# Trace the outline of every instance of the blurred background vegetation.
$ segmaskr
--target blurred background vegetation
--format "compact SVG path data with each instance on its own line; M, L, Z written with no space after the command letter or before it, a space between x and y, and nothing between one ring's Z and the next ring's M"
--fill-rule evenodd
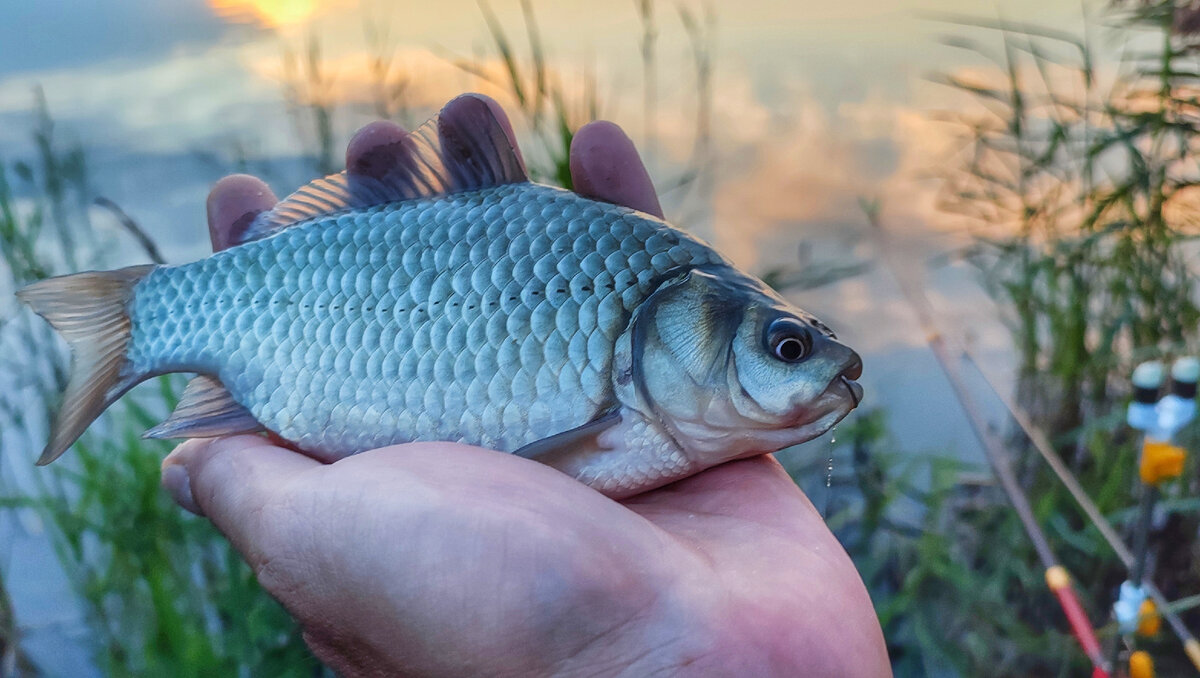
M1127 533L1134 516L1137 442L1123 424L1131 367L1142 359L1196 354L1200 313L1193 284L1200 128L1200 10L1166 0L1114 3L1094 20L1130 45L1115 74L1098 69L1091 24L1077 35L1011 22L942 17L948 48L968 50L992 66L984 76L942 72L934 79L977 104L944 117L959 142L938 169L938 209L971 234L970 245L951 254L973 264L1012 334L1014 399L1064 458L1110 522ZM321 675L326 672L307 652L291 619L257 587L249 570L206 522L179 511L158 488L159 463L170 447L139 435L169 411L182 380L163 377L124 399L78 443L69 458L18 483L0 474L0 510L41 525L86 614L92 662L106 675ZM898 676L1069 676L1089 670L1045 585L1033 548L986 468L944 452L897 455L886 407L874 407L843 422L825 454L783 456L849 551L872 593ZM0 289L10 290L48 275L105 265L113 248L137 244L147 261L160 258L151 236L94 188L87 149L62 134L41 92L33 96L32 157L0 157ZM447 62L504 96L526 138L525 155L536 179L570 187L567 153L574 130L606 109L597 73L570 74L551 67L554 45L541 34L532 2L524 1L520 31L505 29L485 2L478 21L485 48L473 58L446 54ZM657 42L664 30L685 35L691 69L685 76L696 96L687 118L691 149L682 168L655 181L685 213L688 197L711 192L716 12L658 7L653 0L639 0L630 9L641 27L643 133L652 145L660 100ZM1114 632L1107 611L1125 568L1016 428L1006 437L1019 478L1107 643ZM0 423L5 448L32 458L46 435L47 417L65 380L65 355L46 326L9 300L0 302L0 359L9 378L0 394ZM278 81L311 174L337 170L345 141L337 132L346 104L333 94L340 72L316 33L282 49ZM1192 627L1200 626L1199 476L1194 455L1183 478L1167 486L1151 540L1156 581ZM367 18L363 35L372 114L411 126L428 113L410 103L411 84L385 31ZM845 258L798 261L758 272L786 293L813 290L866 272L870 262ZM23 626L8 598L4 566L0 566L0 677L43 673L22 648ZM1190 672L1178 643L1164 635L1149 642L1164 676ZM223 171L255 170L252 155L236 143L230 152L206 156ZM94 226L98 198L126 230L115 232ZM888 221L888 205L867 201L863 220ZM967 347L964 328L940 327Z

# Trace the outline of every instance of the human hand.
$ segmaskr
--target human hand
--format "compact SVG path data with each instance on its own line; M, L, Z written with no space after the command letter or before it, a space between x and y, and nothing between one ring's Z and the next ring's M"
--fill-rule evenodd
M548 467L513 455L450 443L415 443L378 449L326 464L253 436L184 443L164 461L163 482L182 505L209 517L251 564L261 584L297 618L315 655L346 676L436 675L743 675L890 676L883 638L865 589L848 557L805 496L770 455L734 462L618 503ZM571 149L571 172L579 193L662 215L649 178L628 138L611 123L594 123L579 130ZM215 249L231 245L256 214L276 202L268 187L250 176L222 179L209 198L209 225ZM405 133L390 123L375 123L359 131L346 152L349 171L370 174L387 161L387 146Z

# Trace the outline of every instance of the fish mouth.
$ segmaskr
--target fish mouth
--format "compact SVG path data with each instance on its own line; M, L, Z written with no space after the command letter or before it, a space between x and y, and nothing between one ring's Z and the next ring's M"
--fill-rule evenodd
M853 409L861 403L864 392L862 386L855 380L860 379L863 371L863 364L861 358L855 353L850 364L841 372L831 385L831 389L839 381L845 386L849 393L853 403L850 409Z
M864 393L863 387L856 381L843 374L838 379L844 384L848 391L853 402L851 409L855 408L861 403Z
M862 402L864 389L856 380L862 374L862 365L860 360L856 360L832 381L811 407L805 409L795 423L789 428L804 440L810 440L825 433L839 422Z

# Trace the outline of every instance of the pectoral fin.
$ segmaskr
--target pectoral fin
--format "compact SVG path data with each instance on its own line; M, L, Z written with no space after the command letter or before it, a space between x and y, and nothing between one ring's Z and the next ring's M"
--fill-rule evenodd
M517 450L515 455L533 459L564 471L559 465L565 460L597 453L610 449L600 439L601 434L621 423L622 415L620 409L612 409L582 426L533 442Z
M261 431L265 429L246 408L237 402L219 380L210 376L200 375L189 382L176 408L166 420L145 432L144 438L200 438Z
M537 441L517 450L517 455L536 460L562 472L614 499L622 499L663 485L686 476L697 470L670 437L665 435L634 411L623 408L615 408L584 425Z

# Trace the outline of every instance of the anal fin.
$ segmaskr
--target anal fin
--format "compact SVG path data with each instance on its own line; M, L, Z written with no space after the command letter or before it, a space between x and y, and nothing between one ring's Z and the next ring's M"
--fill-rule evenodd
M191 380L185 389L177 406L166 420L145 432L144 438L200 438L261 431L265 429L247 409L236 401L220 381L214 377L201 375Z

